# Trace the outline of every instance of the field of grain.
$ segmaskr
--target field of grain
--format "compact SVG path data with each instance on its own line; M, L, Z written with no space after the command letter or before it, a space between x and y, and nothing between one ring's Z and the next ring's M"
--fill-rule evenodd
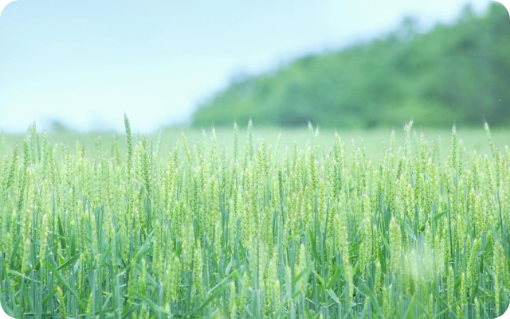
M25 136L4 136L0 145L0 301L5 312L15 318L413 318L495 318L505 312L510 302L510 150L505 144L510 134L504 131L475 130L455 131L413 130L411 124L397 131L343 132L308 130L267 130L243 129L186 132L166 131L146 137L132 134L126 117L126 135L115 137L109 133L100 138L88 136L76 144L77 134L54 136L38 133L34 124Z
M310 128L288 128L260 127L255 125L252 130L253 147L257 147L264 138L268 147L275 148L278 143L280 156L286 148L294 148L294 143L300 149L305 149L308 141L315 138L320 152L326 151L333 146L337 135L345 144L347 152L351 153L353 149L364 145L368 159L377 164L384 151L389 145L393 130L396 147L403 147L405 139L404 126L392 128L381 128L370 130L339 130L315 128L310 132ZM95 132L51 131L46 133L50 142L68 147L71 154L75 154L77 149L85 148L86 153L93 152L97 140L101 140L104 152L110 157L112 153L112 146L119 149L119 155L122 160L126 160L126 136L111 131ZM184 134L191 146L199 142L210 143L212 127L202 129L188 128L179 129L175 128L168 128L150 132L132 132L133 143L138 143L145 135L151 145L159 144L156 156L161 159L166 160L170 150L178 144ZM490 154L491 150L484 127L480 125L479 127L456 127L459 140L470 154L475 151L481 155ZM451 127L445 128L423 128L414 126L410 135L411 142L418 146L422 134L431 142L438 143L441 153L446 157L451 150ZM0 156L11 155L16 145L22 146L27 134L0 134ZM234 138L234 129L221 127L214 129L219 147L224 147L229 154L233 152ZM510 143L510 129L500 128L491 131L493 144L502 149ZM248 138L246 128L242 128L238 133L239 145L239 151L243 151L245 146L244 141ZM315 137L317 129L320 133Z

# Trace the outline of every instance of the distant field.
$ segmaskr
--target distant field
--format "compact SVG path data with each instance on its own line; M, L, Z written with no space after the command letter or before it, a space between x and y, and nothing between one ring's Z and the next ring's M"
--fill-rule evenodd
M366 149L367 156L373 161L377 161L382 154L384 149L389 145L392 129L386 128L371 130L338 131L320 128L317 140L319 147L326 151L332 148L336 133L346 145L347 150L352 150L353 141L357 147L363 144ZM69 132L49 132L48 137L51 142L56 144L61 143L68 146L71 152L75 151L78 143L88 151L93 151L96 140L100 137L104 149L110 149L116 135L122 157L125 153L126 142L124 133L105 132L89 132L85 133ZM262 139L265 139L268 145L274 147L277 143L280 135L280 153L281 155L287 146L292 151L295 143L300 150L315 134L315 130L311 134L309 128L287 128L259 127L255 125L253 130L254 146L258 145ZM189 144L193 145L197 142L204 142L204 137L210 143L212 130L188 129L164 129L151 133L133 132L135 140L140 139L145 135L149 136L149 140L155 148L161 133L159 156L165 156L180 140L183 132ZM479 128L457 128L457 133L464 146L470 154L474 151L480 154L490 153L490 147L483 126ZM422 132L425 139L430 143L439 142L441 147L442 154L447 154L451 148L451 129L413 128L414 140L410 141L418 146ZM26 134L4 134L0 140L0 151L0 155L3 154L3 149L12 150L15 144L22 145ZM224 146L228 154L233 144L233 128L221 128L215 129L220 148ZM501 149L510 144L510 129L491 129L492 138L495 145ZM403 145L404 139L404 127L395 129L395 145ZM246 128L239 127L239 138L243 141L246 137ZM239 145L242 150L244 145Z

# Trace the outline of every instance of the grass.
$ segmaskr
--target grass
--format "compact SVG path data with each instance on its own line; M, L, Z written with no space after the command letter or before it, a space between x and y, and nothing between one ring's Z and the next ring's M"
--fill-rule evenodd
M247 130L243 140L235 127L231 132L219 130L206 133L162 131L161 135L133 137L126 117L126 135L115 138L109 134L100 139L85 139L75 147L76 135L50 137L67 143L51 144L48 135L38 133L34 125L24 137L6 136L1 150L0 175L0 301L5 311L14 318L211 318L497 318L510 304L510 152L504 144L505 132L462 131L440 132L441 140L426 140L427 135L438 136L434 131L415 132L409 124L402 132L346 132L285 130L278 139L278 130ZM463 143L460 136L469 136Z

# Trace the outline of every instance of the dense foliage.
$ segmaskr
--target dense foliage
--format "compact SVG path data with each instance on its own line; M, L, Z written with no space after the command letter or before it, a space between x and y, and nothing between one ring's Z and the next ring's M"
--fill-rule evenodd
M384 38L352 46L340 51L303 57L277 70L256 76L240 78L199 107L192 119L195 126L230 125L234 119L245 125L250 117L259 125L294 126L305 125L310 121L323 127L350 128L368 128L378 126L400 126L411 118L420 126L448 126L454 123L480 126L486 119L492 125L510 125L510 91L507 86L510 81L510 21L508 12L501 4L492 2L484 14L477 16L467 6L459 17L452 25L438 25L424 35L416 32L416 21L407 18L398 30Z
M239 147L236 126L232 153L218 144L214 130L209 141L200 142L190 149L183 135L165 163L156 157L157 149L145 138L134 144L127 119L127 157L121 160L116 142L111 152L104 151L99 138L94 152L88 155L79 144L74 154L64 145L53 145L33 127L21 149L10 150L1 162L0 189L0 300L5 312L16 318L167 318L171 317L202 318L495 318L509 307L510 297L510 149L499 150L490 140L492 156L469 155L453 130L452 151L444 161L437 143L421 138L411 144L411 127L407 125L405 145L397 148L393 138L376 166L367 159L362 145L349 154L338 136L331 149L322 152L317 146L317 131L306 149L287 149L282 155L261 140L255 148L250 125L245 147Z

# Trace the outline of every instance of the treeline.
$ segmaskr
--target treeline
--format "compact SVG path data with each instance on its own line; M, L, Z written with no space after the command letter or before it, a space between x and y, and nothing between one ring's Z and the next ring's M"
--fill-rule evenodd
M354 45L340 51L302 57L272 72L233 81L230 86L203 103L193 116L192 124L196 126L231 125L235 121L244 126L250 118L259 125L297 126L306 125L309 121L323 127L348 128L369 128L381 126L400 126L411 118L420 126L449 126L454 122L458 124L480 126L485 119L492 126L510 126L510 23L509 14L503 5L493 2L482 15L475 14L469 6L464 7L456 22L447 25L439 24L425 34L418 33L415 20L408 18L403 21L398 29L383 38Z

